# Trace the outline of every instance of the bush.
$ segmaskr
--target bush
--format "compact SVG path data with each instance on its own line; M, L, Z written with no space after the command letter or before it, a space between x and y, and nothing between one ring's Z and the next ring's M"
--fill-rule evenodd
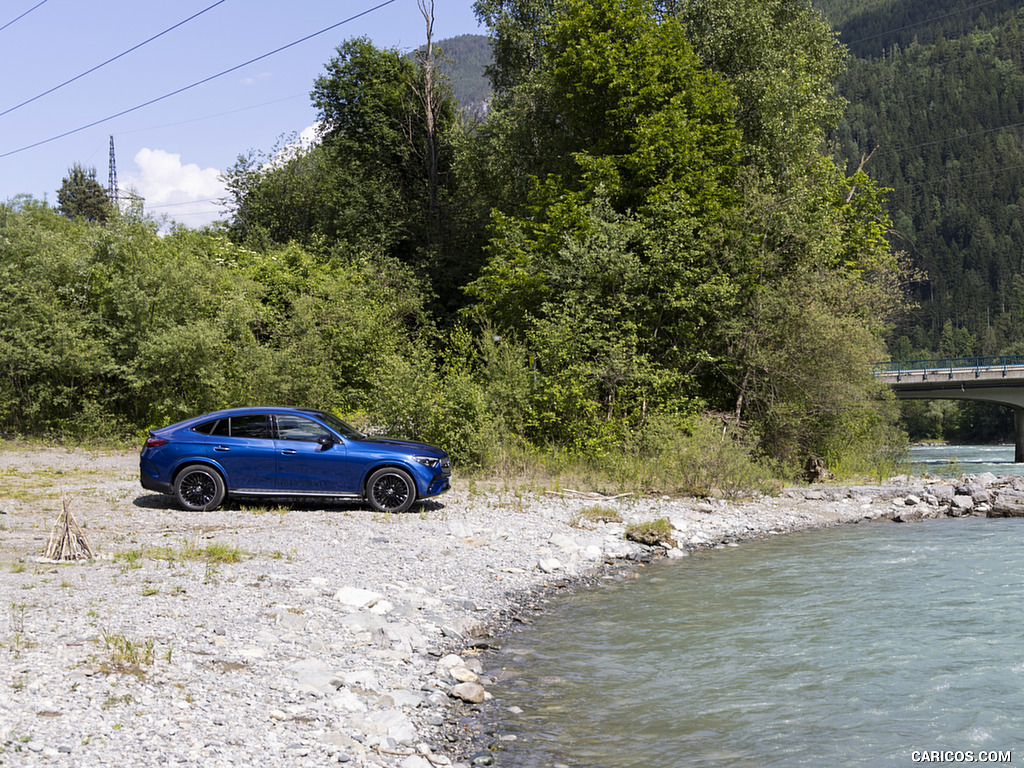
M720 495L730 497L742 497L760 493L769 494L777 492L781 486L770 467L757 460L745 434L714 415L702 415L686 421L667 416L655 416L641 433L632 439L621 456L610 468L624 485L647 491L699 496Z

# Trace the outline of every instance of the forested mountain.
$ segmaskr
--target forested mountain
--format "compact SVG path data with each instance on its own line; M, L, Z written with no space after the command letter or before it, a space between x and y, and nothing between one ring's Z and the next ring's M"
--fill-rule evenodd
M892 246L906 250L920 274L912 289L920 307L901 323L889 341L893 358L1024 353L1024 144L1024 13L1015 2L974 3L963 0L920 2L820 0L816 3L832 21L853 54L837 88L850 104L835 136L838 159L854 169L866 158L865 170L890 190L888 206L893 222ZM948 405L932 408L934 418L925 431L975 439L1004 436L1011 427L1008 415L987 416L985 407Z
M840 33L840 40L858 57L878 56L894 46L904 48L916 42L925 46L942 40L962 37L977 28L985 29L1006 20L1013 15L1020 6L1019 0L987 0L980 2L973 0L815 0L814 5L823 10L835 29Z
M489 39L485 36L468 34L442 40L438 42L442 57L442 69L446 75L453 91L453 95L460 108L474 115L481 116L486 112L486 106L491 94L491 85L485 74L486 67L491 64L492 59Z

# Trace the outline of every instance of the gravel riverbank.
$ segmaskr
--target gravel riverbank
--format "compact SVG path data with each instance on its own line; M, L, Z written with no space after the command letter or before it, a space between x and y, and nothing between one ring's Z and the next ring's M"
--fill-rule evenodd
M625 524L669 518L677 547L657 554L681 558L697 547L728 546L750 538L866 520L976 513L991 508L993 488L1013 488L994 477L954 484L905 479L884 486L794 491L748 503L640 497L597 499L527 491L470 489L464 482L436 501L404 515L381 515L359 505L246 506L205 513L182 513L169 498L143 491L137 481L137 454L4 447L0 460L0 765L107 766L320 766L326 763L411 768L489 763L490 755L474 756L473 707L490 696L485 651L497 630L517 620L540 595L601 578L625 577L653 551L624 538ZM39 561L63 502L67 503L99 556L93 561L63 565Z

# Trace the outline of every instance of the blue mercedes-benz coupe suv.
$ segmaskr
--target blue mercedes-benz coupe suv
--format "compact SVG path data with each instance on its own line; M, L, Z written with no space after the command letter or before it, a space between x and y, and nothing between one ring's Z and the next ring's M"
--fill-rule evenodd
M366 500L378 511L405 512L414 502L441 494L450 488L450 461L446 450L424 443L368 436L328 413L312 410L278 407L244 407L214 412L150 431L140 455L140 481L145 489L174 495L181 507L192 511L216 509L229 496L327 497Z

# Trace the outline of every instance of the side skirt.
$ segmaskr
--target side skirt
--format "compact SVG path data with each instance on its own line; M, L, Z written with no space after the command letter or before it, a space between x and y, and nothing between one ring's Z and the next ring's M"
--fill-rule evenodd
M364 498L362 494L347 492L299 491L282 489L254 489L232 488L228 490L228 495L278 497L305 497L326 498L359 499Z

